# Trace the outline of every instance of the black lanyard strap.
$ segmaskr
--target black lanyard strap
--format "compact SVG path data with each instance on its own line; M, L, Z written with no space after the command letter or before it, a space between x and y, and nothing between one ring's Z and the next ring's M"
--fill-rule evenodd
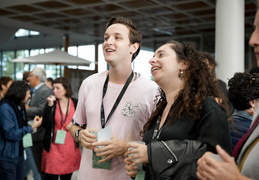
M160 120L161 122L161 116L159 116L156 122L155 128L153 132L152 139L158 139L160 135L162 128L162 126L159 130Z
M133 70L132 72L128 78L120 93L115 102L111 110L111 111L108 116L106 122L105 120L105 116L103 102L103 98L104 98L107 91L109 78L109 73L105 81L103 88L103 92L101 108L101 122L102 128L104 128L106 123L107 123L110 118L114 112L122 98L125 92L129 85L132 80L134 74Z
M65 118L63 118L63 114L61 108L59 100L57 100L58 102L59 107L60 111L61 119L61 126L62 128L65 123L67 119L68 115L69 106L70 102L70 99L68 99L67 107L66 112Z

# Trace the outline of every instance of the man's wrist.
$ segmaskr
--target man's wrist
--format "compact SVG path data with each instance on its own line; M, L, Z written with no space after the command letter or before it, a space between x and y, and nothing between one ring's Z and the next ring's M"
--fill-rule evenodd
M80 143L79 136L80 131L84 129L78 129L75 133L75 141L79 143Z

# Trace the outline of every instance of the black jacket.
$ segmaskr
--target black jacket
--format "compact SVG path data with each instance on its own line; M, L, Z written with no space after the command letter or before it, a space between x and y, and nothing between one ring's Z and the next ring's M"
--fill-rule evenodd
M151 169L149 176L147 179L152 180L150 179L161 180L171 180L175 179L180 180L195 180L199 178L196 175L196 167L197 169L196 163L199 158L206 152L207 148L206 144L199 141L191 140L171 140L167 141L159 141L148 144L148 148L149 166Z
M53 140L54 128L55 125L54 120L55 114L56 104L55 101L53 106L48 106L47 102L46 105L44 109L43 116L43 121L41 126L44 127L45 127L46 130L45 135L43 141L43 148L48 152L50 151L50 147ZM77 105L78 100L76 98L72 98L72 101L74 102L75 110ZM76 144L76 147L78 147L78 144Z

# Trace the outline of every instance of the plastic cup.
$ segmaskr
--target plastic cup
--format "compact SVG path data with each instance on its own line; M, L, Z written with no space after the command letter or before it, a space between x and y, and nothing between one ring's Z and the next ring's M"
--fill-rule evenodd
M132 143L145 144L145 142L141 141L129 141L128 144ZM141 163L136 166L138 166L138 170L141 170L142 168L142 163ZM127 156L129 157L135 154L136 153L132 153ZM133 149L135 148L131 147L129 148L127 149L129 150ZM134 159L132 160L133 162L137 160L138 159Z

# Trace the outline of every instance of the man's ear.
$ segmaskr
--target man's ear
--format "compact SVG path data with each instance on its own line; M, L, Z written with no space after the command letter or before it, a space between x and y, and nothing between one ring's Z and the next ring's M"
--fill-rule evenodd
M40 81L40 77L39 76L35 76L36 79Z
M139 43L135 42L135 43L131 45L130 54L134 54L138 49L139 47Z

